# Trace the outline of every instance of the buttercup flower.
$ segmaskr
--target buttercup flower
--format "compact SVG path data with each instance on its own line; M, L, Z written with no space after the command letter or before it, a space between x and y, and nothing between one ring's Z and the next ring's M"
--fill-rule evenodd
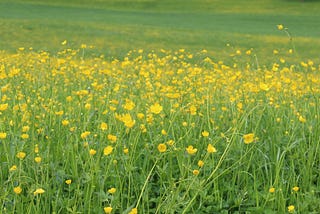
M111 146L106 146L103 151L104 155L106 156L111 154L113 150L113 147Z
M110 214L111 213L113 208L109 206L110 207L104 207L104 210L105 214Z
M248 133L250 134L245 134L243 137L244 142L245 144L249 144L253 142L254 142L255 136L253 133Z
M160 153L162 153L166 151L167 149L167 148L166 144L160 143L162 144L159 144L157 148Z
M191 145L187 147L186 150L188 154L192 155L196 153L197 151L197 150L195 147L194 149L192 145Z

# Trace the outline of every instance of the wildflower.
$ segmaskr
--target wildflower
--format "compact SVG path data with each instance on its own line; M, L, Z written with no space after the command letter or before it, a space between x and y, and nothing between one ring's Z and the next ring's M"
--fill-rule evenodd
M18 152L16 156L18 158L22 160L23 159L26 157L26 153L24 152Z
M81 134L81 138L83 139L87 138L90 134L92 132L86 131L82 133Z
M37 194L42 194L46 191L44 189L40 188L37 189L33 192L34 196L39 195Z
M301 123L305 123L306 121L306 119L302 116L300 114L299 118L298 118Z
M124 148L123 150L124 154L128 154L129 153L129 149L128 148Z
M132 101L128 99L126 99L126 102L123 106L123 108L129 111L133 109L135 107L135 103Z
M161 132L162 135L167 135L167 134L166 130L162 129Z
M249 144L253 142L254 140L255 135L252 133L248 133L250 134L245 134L243 137L244 142L245 144Z
M100 124L100 129L104 131L108 129L108 127L107 123L103 122Z
M138 209L137 208L133 208L128 214L138 214Z
M69 121L67 120L62 120L62 122L61 122L63 126L65 126L69 125Z
M109 206L110 207L104 207L104 210L105 214L110 214L111 213L113 208Z
M117 141L117 136L110 134L108 134L107 137L107 139L114 143L115 142Z
M5 132L0 132L0 139L4 139L8 136L7 135Z
M70 185L72 182L72 180L70 179L68 179L64 182L68 185Z
M190 106L189 110L191 115L196 115L197 114L197 110L196 106L192 105L193 106Z
M108 193L113 194L116 192L116 188L110 188L108 191Z
M208 131L204 131L201 133L203 137L208 137L209 136L209 132Z
M91 104L90 103L86 103L84 107L86 108L84 109L90 110L91 108Z
M188 126L188 123L187 122L183 122L182 124L184 127Z
M21 137L23 139L28 139L29 137L29 135L27 134L22 134Z
M62 44L63 46L67 44L67 40L63 40L65 41L61 42L61 46Z
M64 111L63 110L55 112L55 115L60 116L64 114Z
M41 157L35 157L35 159L34 159L36 163L41 163L42 159Z
M210 153L216 153L217 151L215 147L211 144L208 144L207 148L207 152Z
M197 149L196 148L192 148L194 147L190 145L190 146L187 147L186 150L188 154L192 155L196 153L197 151Z
M193 174L196 175L197 175L201 172L199 170L195 169L194 171L193 169Z
M112 146L108 146L104 148L103 152L105 156L110 155L112 153L113 149L113 147Z
M126 114L122 116L121 119L123 123L124 121L124 125L128 128L132 128L135 124L135 120L133 120L130 114Z
M139 119L142 119L146 116L142 113L138 113L137 116Z
M15 187L14 186L13 190L16 194L20 194L22 192L22 188L19 186Z
M199 160L197 165L198 165L200 168L204 166L204 162L201 160Z
M5 104L0 104L0 111L4 111L8 108L8 104L7 103Z
M167 150L167 146L165 144L161 143L162 144L159 144L157 148L160 153L162 153L166 151Z
M10 172L13 171L17 170L17 166L16 165L12 165L9 170Z
M96 150L92 149L90 149L89 152L90 155L92 156L96 154Z
M278 24L277 27L278 30L283 30L284 28L285 27L281 24Z
M170 140L166 142L167 145L172 146L174 143L174 141L172 140Z
M289 213L293 213L295 209L294 205L291 205L287 207Z
M274 187L270 187L272 188L269 188L269 193L274 193L275 192L275 188Z
M29 126L23 126L22 128L22 132L28 132L30 128Z
M299 187L297 186L296 186L291 189L295 192L299 191Z
M162 113L160 112L164 109L163 108L159 103L155 103L155 104L150 106L150 109L149 109L151 113L156 114Z

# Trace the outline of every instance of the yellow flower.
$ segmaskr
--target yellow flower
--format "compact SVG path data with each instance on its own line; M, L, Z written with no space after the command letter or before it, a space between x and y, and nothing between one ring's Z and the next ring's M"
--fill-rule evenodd
M133 208L128 214L138 214L138 209L137 208Z
M66 45L67 44L67 40L63 40L65 41L61 42L61 45Z
M22 188L19 186L15 187L14 187L13 191L17 194L20 194L22 192Z
M65 126L69 125L69 121L67 120L62 120L62 122L61 122L63 126Z
M201 172L199 170L195 169L194 171L193 169L193 174L196 175L197 175Z
M128 99L126 99L126 102L123 106L123 108L129 111L133 109L135 107L135 103L132 101Z
M89 154L93 156L94 155L96 154L96 150L92 149L90 149L89 152Z
M7 103L5 104L0 104L0 111L4 111L8 108L8 104Z
M133 120L130 114L126 114L122 116L121 119L123 123L124 121L124 125L128 128L132 128L135 124L135 120Z
M128 154L129 153L129 149L128 148L124 148L123 150L124 154Z
M22 134L21 137L23 139L28 139L29 137L29 135L27 134Z
M106 146L104 149L103 153L105 154L103 155L107 155L106 156L111 154L113 150L113 147L111 146Z
M198 165L200 168L204 166L204 162L201 160L199 160L198 163Z
M275 188L274 187L270 187L272 188L269 188L269 193L274 193L275 192Z
M22 128L22 132L28 132L30 128L29 126L23 126Z
M81 134L81 138L83 139L87 138L90 134L92 132L86 131L82 133Z
M191 115L196 115L197 113L197 107L193 105L191 106L190 106L189 110Z
M104 207L104 210L105 214L110 214L112 211L112 207L108 206L110 207Z
M9 170L10 172L13 171L17 170L17 166L16 165L12 165Z
M167 135L167 134L166 130L162 129L161 132L162 135Z
M174 140L170 140L166 142L167 145L172 146L174 145Z
M208 131L204 131L201 133L203 137L208 137L209 136L209 132Z
M110 188L108 191L108 193L113 194L116 192L116 188Z
M91 104L90 103L86 103L84 107L86 108L84 109L90 110L91 108Z
M64 114L64 111L63 110L55 112L55 115L60 116Z
M72 180L70 179L68 179L64 182L68 185L70 185L72 182Z
M248 133L250 134L245 134L243 137L243 139L245 144L249 144L255 141L254 140L255 135L252 133Z
M0 132L0 139L5 139L7 136L7 134L3 132Z
M36 163L41 163L42 158L40 157L35 157L35 159L34 159Z
M305 123L306 121L306 119L302 116L300 114L299 118L298 118L301 123Z
M207 152L210 153L216 153L217 151L215 147L211 144L208 144L207 148Z
M295 192L299 191L299 187L297 186L296 186L291 189Z
M100 129L104 131L108 129L108 127L107 123L103 122L100 124Z
M45 190L41 188L37 188L39 189L36 189L33 193L35 196L39 194L43 194L45 191Z
M149 109L151 113L156 114L162 113L160 112L164 109L163 108L159 103L155 103L155 104L150 106L150 109Z
M197 150L195 147L194 149L192 145L191 145L187 147L186 150L188 154L192 155L196 153L197 151Z
M139 119L142 119L146 116L142 113L138 113L137 116Z
M108 134L107 139L114 143L115 142L117 141L117 136L110 134Z
M22 160L23 159L26 157L26 153L24 152L18 152L16 156L18 158Z
M289 207L287 208L289 213L293 213L295 209L296 208L292 205L289 205L291 206L287 206Z
M160 153L162 153L166 151L167 150L167 146L165 144L161 143L162 144L159 144L157 148Z
M285 27L281 24L278 24L277 27L278 30L283 30L284 28Z

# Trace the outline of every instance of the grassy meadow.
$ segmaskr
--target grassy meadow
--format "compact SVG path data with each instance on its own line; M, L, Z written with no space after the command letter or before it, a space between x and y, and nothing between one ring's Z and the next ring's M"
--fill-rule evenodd
M0 0L0 213L126 213L130 214L147 213L320 213L320 207L320 102L320 27L318 10L320 1L264 0L258 3L252 0L178 0L174 1L136 0L92 0L47 1L43 0Z

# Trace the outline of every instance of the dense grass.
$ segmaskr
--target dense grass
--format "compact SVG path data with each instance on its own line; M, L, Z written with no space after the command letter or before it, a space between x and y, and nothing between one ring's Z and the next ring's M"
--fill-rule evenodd
M289 28L294 38L297 54L296 61L311 58L315 60L319 58L318 50L320 46L318 29L320 28L318 13L313 12L319 3L303 3L296 1L263 1L258 4L245 1L228 1L229 3L214 1L175 1L175 3L164 1L96 1L96 5L78 1L56 1L52 2L40 1L0 1L0 24L2 29L0 44L1 49L14 50L18 47L32 47L37 50L58 51L61 41L67 40L73 46L79 46L83 43L95 46L100 53L116 56L122 56L130 50L142 48L147 50L164 49L176 49L183 48L193 51L198 51L205 48L214 56L218 58L226 58L238 49L245 50L254 48L259 59L265 63L273 59L271 56L274 49L280 49L283 53L292 47L286 35L276 30L276 24L283 24ZM232 49L226 47L227 43L231 45Z
M270 70L257 70L254 64L239 64L243 69L233 68L221 62L214 63L206 51L191 54L184 51L129 52L126 59L109 61L102 58L87 57L87 47L79 50L65 49L51 57L47 52L38 53L21 50L16 54L1 53L0 69L1 99L0 155L1 159L0 202L2 213L100 213L112 207L114 213L135 213L131 210L138 207L139 213L217 213L238 212L269 213L317 213L319 209L320 138L319 131L319 70L311 60L299 68L286 63L276 65Z
M95 0L46 1L42 0L14 1L0 0L0 132L0 213L141 213L319 213L320 187L320 122L320 106L319 25L318 2L265 0L258 3L254 1L182 0L173 1L135 0L129 1L111 0L107 1Z

